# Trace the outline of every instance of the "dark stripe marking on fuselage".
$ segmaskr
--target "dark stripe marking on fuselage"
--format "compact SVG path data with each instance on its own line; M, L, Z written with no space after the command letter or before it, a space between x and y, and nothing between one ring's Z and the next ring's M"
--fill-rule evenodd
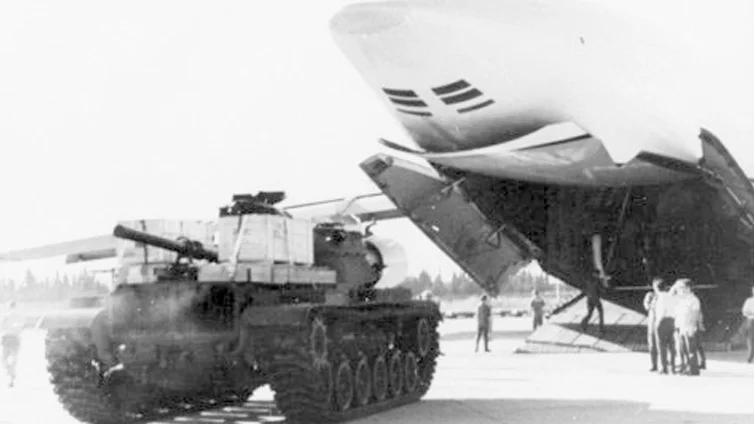
M449 94L471 87L471 85L466 81L462 79L452 83L438 87L432 88L433 92L438 95L444 95Z
M406 110L406 109L397 108L398 111L402 113L417 116L427 117L431 117L433 115L429 112L421 111Z
M494 100L490 99L481 103L467 107L459 109L458 110L459 113L465 113L480 109L491 105L494 104Z
M383 92L390 96L400 97L415 98L419 98L415 91L412 90L398 89L382 88Z
M483 93L479 90L475 88L470 89L470 90L462 92L458 94L441 98L444 103L448 105L459 103L473 99L482 95Z

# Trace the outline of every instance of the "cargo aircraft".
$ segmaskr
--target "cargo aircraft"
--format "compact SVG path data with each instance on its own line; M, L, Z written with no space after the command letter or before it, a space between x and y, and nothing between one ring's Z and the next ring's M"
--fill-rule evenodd
M730 151L742 155L754 138L754 33L748 25L711 25L739 20L754 10L749 3L714 2L702 19L692 19L685 13L699 5L665 1L647 3L618 1L470 0L418 0L351 4L338 12L329 23L335 42L375 94L405 129L415 146L381 140L394 154L377 154L360 164L383 193L344 200L288 208L291 215L352 216L362 221L406 217L493 296L507 276L534 260L548 273L580 289L599 272L610 277L605 299L638 311L652 276L693 278L700 290L708 328L732 329L742 301L749 295L754 262L754 188ZM103 236L58 245L3 254L0 258L16 260L66 254L72 262L113 256L113 237Z

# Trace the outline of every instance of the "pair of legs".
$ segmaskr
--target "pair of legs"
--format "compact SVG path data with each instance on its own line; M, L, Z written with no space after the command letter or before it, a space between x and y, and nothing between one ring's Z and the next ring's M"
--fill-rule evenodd
M668 373L668 365L670 365L672 371L675 364L676 350L674 337L675 335L675 330L674 319L665 317L666 318L660 318L656 327L656 336L662 368L662 373ZM670 361L668 361L668 356L670 356Z
M2 358L4 371L9 379L9 386L11 387L14 385L16 377L16 366L18 358L18 353L20 346L20 337L13 335L5 335L2 339Z
M695 330L694 332L689 332L679 333L680 345L679 353L682 359L682 364L686 365L686 371L691 375L699 375L699 348L700 344L698 334Z
M746 336L747 340L748 352L749 353L747 362L751 363L754 359L754 319L747 319L747 332Z
M485 351L489 352L489 326L479 326L478 329L476 341L476 346L475 351L478 352L480 339L483 338Z
M583 319L581 323L582 330L585 331L595 309L596 309L598 313L599 323L599 328L602 333L604 329L604 313L603 306L599 297L587 297L587 315Z
M539 314L534 314L533 321L533 330L536 330L538 327L543 325L543 315Z
M656 329L654 323L650 323L647 327L647 339L651 362L651 371L657 371L658 367L658 349Z

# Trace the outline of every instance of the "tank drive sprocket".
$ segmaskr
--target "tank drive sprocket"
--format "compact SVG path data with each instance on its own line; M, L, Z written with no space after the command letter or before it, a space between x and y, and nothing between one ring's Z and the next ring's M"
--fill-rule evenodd
M191 396L172 396L156 387L140 384L130 379L127 373L115 373L109 378L104 378L89 329L73 328L50 330L46 338L46 354L50 379L57 397L69 414L82 422L96 424L123 424L216 408L220 406L244 403L251 395L255 389L265 382L261 379L248 380L247 385L240 387L229 378L227 387L215 386L207 389L207 393L196 393Z
M99 368L99 362L96 358L96 348L91 344L89 329L57 329L50 330L46 338L46 354L50 378L55 393L66 410L75 418L84 422L102 424L118 424L131 422L141 417L136 399L123 399L130 391L135 397L141 390L114 390L116 381L110 382L102 378L102 373Z

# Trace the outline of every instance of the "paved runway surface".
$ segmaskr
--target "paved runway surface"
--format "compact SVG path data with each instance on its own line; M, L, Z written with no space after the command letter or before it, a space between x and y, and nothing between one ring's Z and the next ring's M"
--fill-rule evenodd
M528 326L528 319L498 318L495 324L495 336L491 346L494 352L474 354L473 349L474 320L450 320L443 323L442 356L433 387L422 402L352 422L358 424L409 423L413 424L500 423L554 424L559 423L664 423L754 423L754 403L751 396L754 383L754 367L740 362L744 352L726 355L726 361L712 359L707 362L709 370L699 377L665 376L649 373L647 354L564 354L516 355L511 352L521 344ZM43 334L26 334L22 360L19 364L20 379L15 389L6 388L4 379L0 381L0 424L76 423L58 404L46 379L43 357ZM243 406L220 408L216 410L167 419L158 423L227 423L234 424L282 422L282 418L275 409L270 391L264 386Z

